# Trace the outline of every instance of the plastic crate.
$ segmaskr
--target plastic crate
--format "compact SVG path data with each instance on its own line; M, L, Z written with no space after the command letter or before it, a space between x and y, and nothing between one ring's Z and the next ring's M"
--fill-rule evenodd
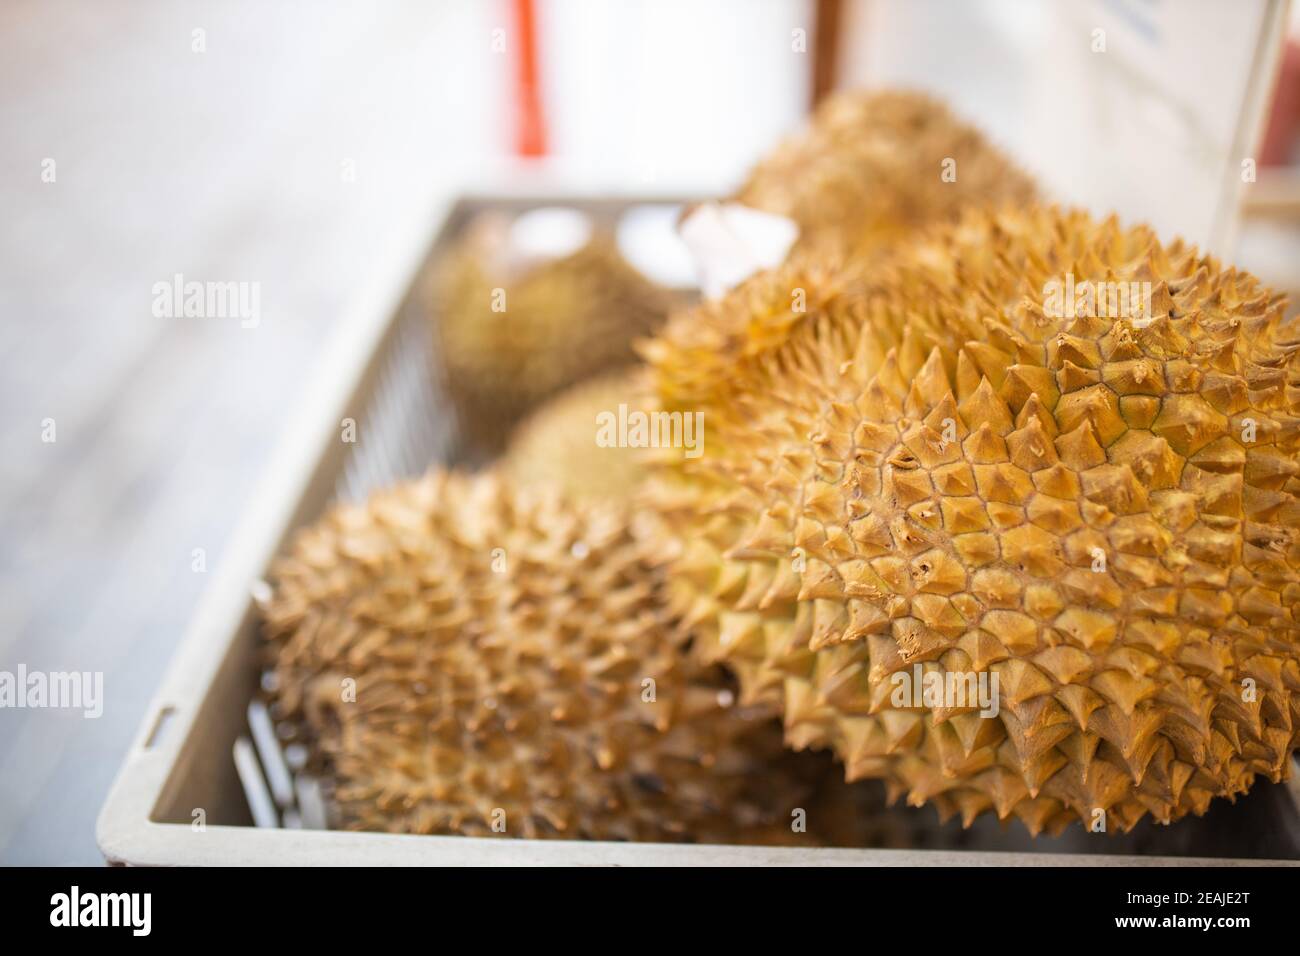
M296 864L804 865L1137 864L1163 865L1300 860L1300 802L1294 774L1290 784L1260 783L1234 803L1219 800L1208 815L1164 827L1145 822L1126 835L1090 834L1075 826L1063 836L1031 838L1021 826L982 819L969 830L939 823L933 809L895 808L915 837L916 849L744 847L391 835L301 828L311 809L285 792L279 768L265 767L281 799L255 813L235 764L256 775L267 762L267 754L249 743L249 706L258 695L256 595L270 562L296 528L316 518L334 499L359 499L371 489L457 459L456 425L440 387L430 323L413 294L421 272L476 214L488 208L515 210L558 204L584 209L597 222L612 224L625 209L643 202L683 202L673 197L597 198L554 195L465 197L437 211L435 238L411 237L404 256L395 256L345 321L304 404L249 514L245 516L100 813L97 843L110 863L139 865ZM340 441L341 421L354 418L360 438L354 445Z

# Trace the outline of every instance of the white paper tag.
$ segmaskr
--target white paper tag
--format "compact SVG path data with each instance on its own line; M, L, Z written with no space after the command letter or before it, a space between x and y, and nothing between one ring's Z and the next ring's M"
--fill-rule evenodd
M737 203L708 202L699 206L680 224L680 234L695 259L702 291L709 298L719 297L758 271L774 267L783 262L799 233L797 223L785 217L753 209Z

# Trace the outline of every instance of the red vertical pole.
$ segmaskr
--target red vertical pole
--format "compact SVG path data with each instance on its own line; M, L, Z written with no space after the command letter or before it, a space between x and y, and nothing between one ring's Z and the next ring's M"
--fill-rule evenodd
M542 108L538 59L535 10L533 0L513 0L517 53L515 60L515 149L520 156L539 157L546 153L545 121Z
M842 0L817 0L815 7L815 29L814 52L812 60L812 94L810 108L815 108L821 100L834 90L838 74L843 8Z

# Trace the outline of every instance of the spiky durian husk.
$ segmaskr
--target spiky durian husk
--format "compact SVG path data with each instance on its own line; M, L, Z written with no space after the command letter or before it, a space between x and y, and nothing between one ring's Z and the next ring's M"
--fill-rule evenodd
M650 364L658 400L663 410L704 414L705 453L694 460L675 453L659 456L642 494L643 502L662 519L660 537L672 568L669 585L672 608L695 637L696 654L708 661L725 659L739 680L742 701L781 713L784 673L811 653L792 642L790 626L796 613L797 582L788 563L757 564L731 552L748 534L748 518L761 503L748 489L772 473L768 452L800 442L814 424L827 395L823 382L832 381L839 365L852 351L847 335L859 326L865 302L858 265L840 256L817 257L797 253L780 268L754 276L722 298L674 315L661 335L640 348ZM790 381L806 381L807 388L790 388Z
M644 367L634 366L572 386L530 415L515 429L500 465L501 472L520 486L547 486L558 488L565 496L575 500L632 501L646 474L644 449L598 444L602 414L617 417L620 404L634 411L649 408L649 394Z
M818 797L811 791L828 765L802 762L782 748L780 726L737 704L727 675L684 654L665 615L656 563L616 509L571 505L557 498L518 491L496 478L435 474L377 494L364 505L341 506L298 535L290 552L273 568L273 596L264 608L277 718L303 735L332 782L335 823L353 829L492 836L499 821L512 836L677 841L793 843L858 839L863 823L810 809L809 833L791 832L791 812Z
M1299 546L1300 371L1294 327L1281 324L1283 302L1248 277L1178 242L1164 248L1150 231L1051 209L974 215L922 238L855 291L856 308L809 323L752 369L738 367L730 381L759 381L787 408L822 402L823 416L809 429L803 417L747 446L748 465L722 456L675 480L679 493L716 503L725 487L730 526L717 545L729 558L693 596L717 621L719 655L736 665L751 698L781 692L791 742L836 749L852 778L878 777L914 804L933 803L942 814L1018 816L1034 833L1105 813L1111 829L1128 830L1145 814L1166 822L1286 773L1300 718ZM1000 715L983 720L969 708L895 707L893 675L918 665L941 674L996 673L1000 684ZM1046 283L1151 281L1153 320L1048 317L1043 308Z
M1036 190L1031 181L978 131L956 118L943 104L920 92L888 90L872 92L853 91L834 94L819 106L807 131L784 142L756 167L735 198L746 205L793 218L801 227L800 247L845 246L860 256L877 252L925 225L955 220L963 208L974 205L1026 204L1034 200ZM955 161L955 181L945 181L942 177L944 160Z
M437 328L446 383L467 445L476 454L495 455L501 451L511 429L536 405L567 387L593 375L633 361L633 340L656 330L672 305L672 294L649 281L624 260L610 237L600 234L571 255L521 268L511 264L496 246L505 241L490 229L473 229L429 272L422 294ZM504 292L505 311L494 311L494 289Z

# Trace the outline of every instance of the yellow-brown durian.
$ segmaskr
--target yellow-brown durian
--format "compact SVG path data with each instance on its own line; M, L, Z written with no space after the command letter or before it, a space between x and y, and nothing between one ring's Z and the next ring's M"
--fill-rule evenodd
M620 406L633 412L650 408L648 390L643 367L636 366L598 377L574 386L542 405L515 429L500 465L501 472L519 486L548 486L559 489L567 498L579 500L632 501L646 474L644 449L600 441L605 417L618 418Z
M623 259L611 237L599 232L576 252L543 261L514 261L501 228L491 220L473 225L457 245L432 266L422 286L422 298L435 323L446 388L457 413L463 444L472 455L489 456L500 453L512 428L538 404L571 385L634 360L632 341L657 329L672 304L672 294L652 283Z
M816 110L808 129L781 144L755 168L734 198L749 206L790 217L800 225L800 248L843 245L859 255L876 254L925 225L953 221L966 206L1031 203L1035 196L1035 185L977 130L958 119L943 104L922 93L902 90L840 92L827 98Z
M727 515L727 534L714 543L727 562L711 566L698 551L678 578L679 602L716 621L715 655L735 666L750 699L781 700L791 743L834 748L852 778L882 778L895 794L971 821L985 811L1054 833L1075 820L1125 831L1147 814L1165 823L1287 773L1300 719L1300 500L1300 336L1282 317L1283 301L1253 279L1179 242L1163 246L1151 231L1053 209L967 214L958 224L928 232L862 280L845 277L852 305L806 320L779 346L723 375L744 395L773 394L774 405L801 410L784 429L769 426L762 435L708 436L719 455L668 477L682 515L694 500ZM969 705L896 703L897 677L920 674L998 676L998 714L981 718ZM655 363L671 394L681 380L672 343L660 340ZM810 428L803 410L816 401L822 410Z
M340 505L302 532L272 570L272 596L264 608L276 717L306 743L332 786L333 824L352 829L548 838L809 844L815 841L857 839L864 823L817 810L827 798L813 791L830 767L782 749L780 725L739 705L725 672L695 663L665 617L659 564L614 508L569 504L558 498L515 489L495 476L432 475L376 494L363 505ZM792 814L807 810L807 833L792 829Z

